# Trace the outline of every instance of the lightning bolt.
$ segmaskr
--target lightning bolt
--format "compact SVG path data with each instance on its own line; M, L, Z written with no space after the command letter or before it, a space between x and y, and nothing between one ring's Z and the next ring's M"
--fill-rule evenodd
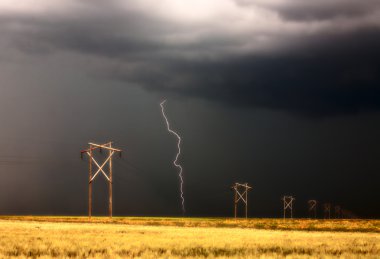
M180 188L180 195L182 202L182 212L185 213L185 202L183 190L183 182L184 184L183 175L183 169L181 165L177 163L179 157L181 153L181 149L180 147L181 141L181 137L174 131L170 128L170 125L168 120L165 114L164 107L166 100L165 100L160 103L162 114L165 120L167 126L167 130L172 134L176 136L178 141L177 144L178 151L174 160L173 163L175 167L179 168Z

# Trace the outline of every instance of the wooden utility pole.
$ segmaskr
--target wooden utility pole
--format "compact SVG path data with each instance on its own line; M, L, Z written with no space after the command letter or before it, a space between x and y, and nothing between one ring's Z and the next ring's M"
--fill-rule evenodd
M234 190L234 214L235 220L237 217L237 209L238 203L241 199L245 206L245 218L249 217L248 216L248 190L252 188L253 187L248 186L248 183L243 184L237 183L236 183L230 188Z
M83 159L83 154L87 154L89 158L89 178L88 209L89 219L92 215L92 183L98 174L101 172L104 176L108 182L109 186L109 216L112 217L112 187L112 158L115 153L117 153L121 156L122 150L118 149L112 147L112 141L105 144L101 144L89 143L89 149L81 151L81 155ZM108 156L104 162L100 165L96 160L93 155L93 150L97 150L97 148L100 152L104 149L109 151ZM109 167L109 171L108 176L104 168L108 162ZM93 163L97 167L97 171L93 174L92 165Z
M310 219L312 217L317 218L317 201L315 200L309 200L308 203L308 209Z
M92 177L92 147L90 144L89 157L89 185L88 192L89 190L88 196L89 200L88 201L88 208L89 218L91 218L92 214L92 179L91 181ZM83 157L83 153L81 153L82 158Z
M113 195L112 186L113 177L112 174L112 150L109 150L109 179L110 177L109 184L109 214L111 218L113 214L112 207L113 209L112 198L112 193ZM111 142L109 146L112 148L112 144Z
M290 212L290 218L293 218L293 201L296 199L292 196L283 196L282 201L283 199L283 206L284 220L286 217L286 211L289 210Z

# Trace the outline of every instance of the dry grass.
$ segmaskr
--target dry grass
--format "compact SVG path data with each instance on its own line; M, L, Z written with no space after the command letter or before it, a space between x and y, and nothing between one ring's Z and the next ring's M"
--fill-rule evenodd
M46 217L30 217L28 222L11 218L0 220L0 258L13 257L60 257L105 258L134 257L148 258L219 257L238 257L242 258L255 257L294 257L298 258L307 257L332 257L355 258L361 257L380 258L380 234L376 232L348 232L268 230L235 227L210 227L204 222L215 222L211 219L136 218L122 218L114 219L117 225L104 218L95 218L96 224L85 224L71 221L86 221L84 218ZM186 226L192 225L199 220L198 227L167 226L168 222L181 222ZM144 225L144 221L149 224L158 221L162 223L160 226ZM139 224L127 224L136 220ZM296 226L303 225L297 221ZM73 223L62 222L67 220ZM222 218L216 221L224 221ZM235 224L243 224L241 221ZM260 222L265 220L260 218Z
M134 225L163 226L200 227L210 227L245 228L256 229L279 230L322 231L347 232L371 232L380 233L380 220L365 220L361 219L349 220L340 219L336 220L324 220L302 219L285 220L281 219L239 219L237 220L229 218L185 218L163 217L114 217L110 219L107 217L94 217L90 220L86 217L51 216L0 216L0 220L20 220L27 221L50 222L93 223L121 224Z

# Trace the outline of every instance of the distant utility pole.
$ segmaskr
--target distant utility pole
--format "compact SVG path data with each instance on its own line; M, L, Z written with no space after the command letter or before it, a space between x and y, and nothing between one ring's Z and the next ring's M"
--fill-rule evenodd
M292 196L283 196L282 201L283 199L283 206L284 220L286 217L286 211L289 210L290 212L290 218L293 218L293 201L296 199Z
M112 148L112 141L105 144L101 144L89 143L89 148L81 151L81 156L83 159L83 154L87 154L89 158L89 186L88 199L89 197L88 204L88 210L89 218L91 218L92 212L92 183L96 176L101 172L109 183L109 216L112 217L112 179L113 181L112 174L112 158L115 153L119 153L120 157L122 150L114 148ZM104 162L100 165L96 160L93 155L93 151L98 149L101 153L103 149L109 151L108 156ZM93 164L97 167L97 171L93 174L92 164ZM105 167L108 163L109 168L109 172L107 175Z
M237 217L237 206L239 201L241 200L245 205L245 218L247 218L248 214L248 190L252 188L253 187L248 186L248 183L240 184L241 183L236 183L231 187L234 191L234 214L235 220Z
M309 200L308 203L308 209L310 219L312 217L317 218L317 201L315 200Z
M341 218L341 211L342 211L340 206L339 205L335 205L334 208L334 213L335 211L334 215L335 213L335 218Z
M327 203L323 204L324 215L324 219L330 219L331 217L331 205L330 203Z
M344 209L341 209L341 217L344 218L349 218L351 219L358 218L357 215L355 215L352 211Z

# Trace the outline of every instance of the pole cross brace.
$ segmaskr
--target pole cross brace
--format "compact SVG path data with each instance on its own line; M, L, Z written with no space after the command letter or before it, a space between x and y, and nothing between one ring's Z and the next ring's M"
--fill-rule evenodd
M245 192L241 194L239 191L240 190L234 189L238 192L237 193L239 196L238 201L237 199L236 203L241 200L245 203L247 203L247 202L244 198L243 196L246 194L247 190L245 191L243 191Z
M94 156L93 158L89 152L86 153L91 157L91 158L94 163L98 168L98 169L91 179L90 178L90 182L92 182L98 174L99 172L103 172L102 173L109 182L111 182L110 178L107 175L103 169L103 168L111 158L115 151L111 151L110 155L107 158L103 163L101 166L100 166L94 158Z

